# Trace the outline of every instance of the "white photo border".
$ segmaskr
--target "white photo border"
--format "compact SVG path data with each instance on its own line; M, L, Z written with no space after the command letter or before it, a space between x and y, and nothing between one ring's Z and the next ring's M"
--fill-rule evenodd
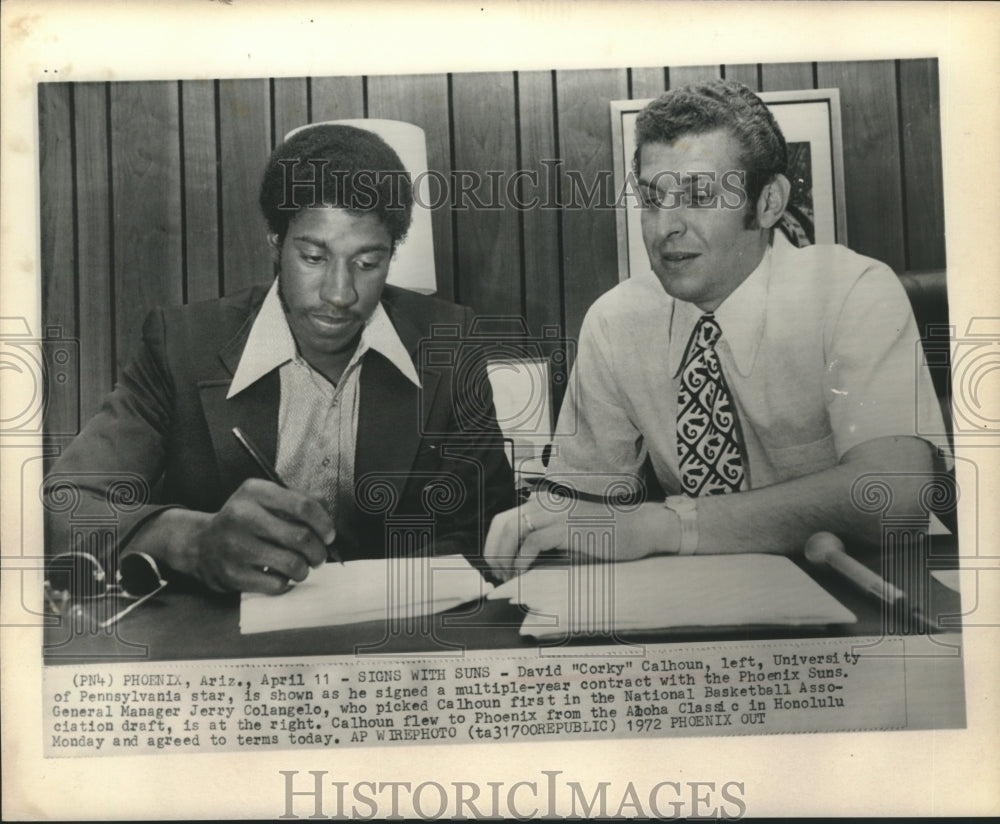
M995 143L1000 124L997 89L1000 57L994 43L1000 8L994 4L912 3L871 4L771 3L485 3L281 4L255 0L179 0L170 4L7 0L2 4L3 190L2 314L24 316L36 332L39 321L37 212L38 176L35 84L51 78L89 80L423 73L473 70L611 68L629 64L693 65L711 58L721 64L937 57L940 61L943 157L948 238L949 308L962 346L989 345L995 336L969 338L971 321L1000 318L1000 292L991 273L1000 254L997 192L1000 182ZM477 751L475 762L464 747L384 748L347 758L320 753L179 756L52 760L41 757L41 629L15 623L26 602L19 573L3 575L3 803L5 819L270 817L280 814L283 802L279 769L327 769L327 780L423 779L430 775L456 780L518 780L550 767L584 783L669 778L745 781L749 816L984 815L1000 811L1000 705L990 697L1000 675L997 545L1000 510L976 505L1000 492L996 429L970 434L962 443L958 477L977 493L959 501L962 534L972 537L974 597L964 605L979 623L965 634L968 729L678 740L653 744L644 741L517 743ZM22 537L38 530L40 504L21 498L22 475L41 476L34 460L14 445L1 451L2 531L5 552L18 553ZM994 383L982 386L984 405L1000 399ZM368 30L374 37L344 35Z

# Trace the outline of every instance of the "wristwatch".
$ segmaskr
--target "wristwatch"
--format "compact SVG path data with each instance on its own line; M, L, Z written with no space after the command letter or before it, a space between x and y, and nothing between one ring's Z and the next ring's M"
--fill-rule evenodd
M678 517L680 522L680 543L678 551L678 555L692 555L696 552L698 544L697 513L697 499L683 495L668 496L664 502L664 506L675 513Z

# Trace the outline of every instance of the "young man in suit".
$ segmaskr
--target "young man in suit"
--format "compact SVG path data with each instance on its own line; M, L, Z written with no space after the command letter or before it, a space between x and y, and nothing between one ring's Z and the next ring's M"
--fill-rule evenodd
M69 487L81 498L74 516L105 515L115 496L129 503L116 507L118 555L143 551L168 570L190 576L213 589L281 593L329 558L384 557L388 527L434 520L434 552L479 556L484 526L492 515L513 503L513 485L485 376L485 368L459 334L449 335L456 357L425 364L420 353L437 328L468 330L472 313L467 309L385 285L393 254L409 228L413 202L410 178L396 152L371 131L326 123L297 132L272 152L259 196L279 274L272 284L203 303L154 311L146 318L140 348L98 413L60 457L48 479L49 493ZM49 520L48 550L52 553L70 550L70 523L56 512ZM232 432L240 428L283 482L269 481ZM112 570L117 560L113 550L100 560Z

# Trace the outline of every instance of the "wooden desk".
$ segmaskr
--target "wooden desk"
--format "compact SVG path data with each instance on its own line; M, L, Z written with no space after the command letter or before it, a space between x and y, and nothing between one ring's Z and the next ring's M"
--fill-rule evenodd
M506 601L482 601L417 621L415 631L393 633L381 622L242 635L239 631L239 595L220 595L173 585L107 630L98 630L91 611L73 618L53 618L45 631L44 659L47 664L87 663L104 661L183 660L325 655L396 655L480 649L527 649L537 646L534 640L518 635L523 613ZM719 640L729 641L794 638L882 636L887 625L884 605L861 592L835 574L815 569L802 560L801 567L859 618L857 624L806 629L790 627L743 627L721 632L664 631L653 634L630 634L624 638L592 637L573 639L572 644L623 642L641 643ZM935 624L935 632L957 632L960 628L960 596L927 575L926 612ZM927 570L955 567L956 542L953 537L934 537Z

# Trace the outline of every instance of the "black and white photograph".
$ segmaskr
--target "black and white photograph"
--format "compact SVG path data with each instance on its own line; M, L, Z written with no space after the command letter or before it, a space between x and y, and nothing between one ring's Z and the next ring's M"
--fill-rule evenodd
M840 4L860 22L855 49L792 50L772 36L756 50L736 33L754 15L741 4L716 4L735 40L717 49L628 47L643 26L668 34L672 12L709 22L686 4L626 4L619 43L597 24L616 16L606 5L499 4L449 18L441 5L387 4L385 54L367 56L357 43L324 58L316 45L377 13L291 4L286 13L233 0L96 21L79 65L60 58L59 24L17 2L4 5L4 39L18 45L20 84L4 83L4 108L26 131L4 133L3 222L25 236L3 250L2 370L4 719L5 817L28 820L99 817L669 817L997 811L995 711L980 700L996 677L996 555L993 507L999 320L986 257L995 103L970 116L970 75L994 88L996 59L986 45L956 54L957 31L997 25L995 11L962 10L955 32L901 25L898 49L872 36L887 12ZM93 52L107 33L190 19L194 51L210 56L230 13L235 38L204 63L119 41L121 56ZM452 51L390 49L416 19L453 31ZM906 780L886 798L870 786L872 763L894 758ZM520 49L476 54L476 37L531 28ZM583 42L616 46L562 60L550 46L570 31ZM48 786L58 773L91 788L75 807ZM837 789L813 801L781 784L807 785L835 773ZM827 14L788 4L789 16L816 36ZM962 754L965 764L929 756L919 740ZM758 22L778 27L780 4L763 4ZM122 780L129 784L123 807L107 806ZM953 796L963 776L976 791Z

